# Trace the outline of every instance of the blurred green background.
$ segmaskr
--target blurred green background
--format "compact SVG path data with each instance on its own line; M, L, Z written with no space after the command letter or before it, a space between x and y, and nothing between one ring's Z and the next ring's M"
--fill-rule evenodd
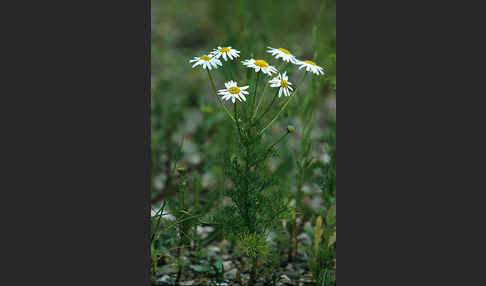
M238 0L234 1L212 0L172 0L166 1L152 0L152 102L151 106L153 170L153 203L161 199L160 191L171 187L170 168L177 162L195 170L204 182L204 186L211 192L211 177L217 177L217 170L210 172L212 160L229 140L225 130L226 122L222 110L217 106L208 81L206 72L192 69L189 59L206 54L218 46L229 45L241 51L239 62L252 56L271 58L266 52L266 46L288 48L299 60L311 59L324 68L326 75L308 80L305 86L301 88L303 101L295 101L293 106L280 121L294 124L299 130L312 113L315 118L314 137L318 139L325 133L330 120L335 122L335 105L336 75L335 71L336 51L336 2L322 0L294 1L290 0L272 1ZM224 83L221 75L216 81L217 89ZM323 156L322 150L317 150L317 156ZM182 153L178 148L183 140Z

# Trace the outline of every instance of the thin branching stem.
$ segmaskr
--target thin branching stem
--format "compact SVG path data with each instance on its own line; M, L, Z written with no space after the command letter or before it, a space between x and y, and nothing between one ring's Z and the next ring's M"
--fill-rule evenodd
M261 120L270 109L271 107L274 103L278 95L279 90L278 88L271 102L267 107L265 111L262 113L258 119L253 122L255 123Z
M268 148L269 151L273 149L273 147L274 147L282 141L290 132L291 131L288 131L283 135L274 143Z
M237 106L235 101L234 106L234 112L236 127L237 127L240 138L241 141L242 139L242 135L241 130L239 125L239 121L237 111Z
M260 105L263 103L264 99L265 92L268 86L269 85L265 84L264 87L263 91L260 97L260 98L257 99L258 103L256 108L252 116L252 121L255 118L258 112Z
M264 131L273 124L273 123L280 115L290 102L295 96L296 92L298 88L304 80L307 74L307 72L305 72L302 79L299 82L291 96L285 103L273 119L257 134L259 135L263 134Z
M255 104L258 99L257 98L258 85L259 81L260 75L261 72L257 72L255 84L255 87L252 102L252 108L250 112L250 122L249 122L251 125L251 121L253 118L253 109L255 108ZM263 97L263 93L262 96L260 97Z
M258 104L252 117L252 120L256 117L260 106L263 103L264 99L265 92L268 86L268 84L265 84L262 94L258 102ZM282 63L278 68L279 71L283 69L281 68L285 66L285 69L288 65L288 63L282 62ZM264 116L261 116L257 121L261 119Z
M253 166L258 166L260 163L265 161L270 153L274 147L282 141L290 132L288 131L283 135L275 142L267 148L265 153L263 157L259 160L255 162Z

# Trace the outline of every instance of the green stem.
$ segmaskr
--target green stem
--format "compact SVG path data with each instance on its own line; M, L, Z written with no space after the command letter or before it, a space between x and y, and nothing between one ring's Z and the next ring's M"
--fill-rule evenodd
M253 120L256 116L260 106L263 103L264 99L265 92L266 90L268 85L266 83L265 85L261 96L258 100L257 98L258 102L258 103L256 108L253 114L251 119Z
M252 108L250 114L250 122L249 122L251 125L251 120L253 117L253 109L255 105L255 103L257 99L257 94L259 79L261 72L261 71L257 73L255 84L255 88L252 101Z
M231 115L226 107L219 97L218 97L216 89L214 83L213 79L208 69L207 71L210 81L214 94L218 101L223 107L229 117L235 122L236 122L232 115Z
M268 148L269 151L275 147L275 145L279 144L290 132L288 131L283 135L274 143Z
M264 157L259 160L255 162L253 166L257 166L260 163L266 160L268 156L274 147L282 141L290 132L288 131L283 135L279 138L279 139L266 149L266 153L264 153Z
M263 134L264 131L273 124L273 123L280 115L290 102L295 96L296 92L298 88L304 80L307 74L307 71L303 76L303 77L299 83L296 87L291 96L285 103L274 118L257 134L259 135Z
M238 116L237 114L237 110L236 101L234 104L234 110L236 126L237 127L240 138L240 140L242 139L242 135L241 130L239 124Z
M265 92L268 86L268 84L265 84L265 85L261 98L258 103L257 108L256 108L254 113L252 117L252 121L256 116L258 111L261 104L262 102L263 104ZM281 74L280 69L281 71L283 66L287 67L288 65L288 63L282 62L282 63L278 68L278 69ZM261 115L260 120L262 117Z
M279 90L278 88L270 104L268 105L266 109L257 120L254 121L254 123L255 123L261 120L267 112L268 112L275 101L277 97Z

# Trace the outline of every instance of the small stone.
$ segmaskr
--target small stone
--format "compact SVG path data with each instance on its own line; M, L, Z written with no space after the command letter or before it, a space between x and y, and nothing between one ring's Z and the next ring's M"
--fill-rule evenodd
M204 187L208 187L213 183L215 179L213 174L209 173L205 173L202 177L201 181L201 185Z
M307 233L304 232L302 233L297 237L298 241L305 245L309 245L311 244L311 240Z
M224 260L223 265L225 272L231 270L233 267L234 269L234 266L232 262L230 261L225 261Z
M312 200L311 201L311 205L312 209L316 210L317 211L321 208L323 204L322 201L321 196L313 196Z
M284 268L288 271L293 271L294 270L292 264L287 264L286 268Z
M157 280L158 282L169 283L170 281L171 280L169 275L165 275L163 276Z
M280 282L287 283L291 283L291 281L289 277L286 275L284 274L280 276Z
M204 239L205 238L208 236L210 230L206 227L197 226L197 232L200 237Z
M214 255L220 251L219 247L215 246L210 246L207 248L210 256L213 255Z
M329 163L331 159L332 158L328 155L330 154L325 153L323 154L319 157L319 160L324 163Z
M224 276L225 278L233 280L236 279L237 271L239 271L235 268L225 273Z
M302 282L304 284L309 284L314 283L314 282L311 276L307 275L305 275L300 278L300 282Z
M188 154L187 161L193 165L196 165L200 163L201 161L201 157L198 153L194 153L189 155Z

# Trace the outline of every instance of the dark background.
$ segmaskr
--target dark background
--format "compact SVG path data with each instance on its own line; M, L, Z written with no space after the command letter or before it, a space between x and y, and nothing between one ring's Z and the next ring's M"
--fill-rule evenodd
M1 86L2 144L1 216L2 285L149 285L148 258L144 223L148 217L147 167L150 160L147 151L144 90L144 22L149 12L146 8L147 1L136 1L124 4L119 1L85 1L75 4L58 1L44 1L31 3L20 2L2 10L5 31L2 35L3 78ZM482 9L465 4L360 1L339 3L340 94L340 197L339 223L340 227L339 280L343 285L483 285L484 223L482 160L484 156L483 121L481 66L484 61Z
M67 3L50 1L1 9L16 16L7 22L17 30L2 41L9 50L1 54L13 62L2 64L9 77L2 80L2 97L12 101L2 105L3 113L2 144L1 215L2 229L0 285L150 285L149 258L149 223L150 213L149 84L150 77L149 30L150 17L149 0L124 2L114 1L88 1Z

